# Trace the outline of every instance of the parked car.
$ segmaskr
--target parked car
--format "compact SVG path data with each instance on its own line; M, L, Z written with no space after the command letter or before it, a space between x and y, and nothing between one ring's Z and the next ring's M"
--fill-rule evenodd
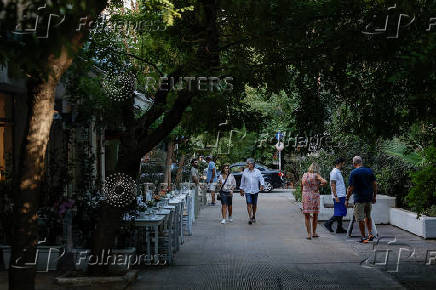
M281 176L279 170L271 169L261 164L256 163L255 167L260 170L265 181L264 192L271 192L274 188L278 188L282 187L284 182ZM230 168L231 172L234 176L236 180L237 186L236 190L239 190L242 174L243 170L247 167L245 162L239 162L231 165Z

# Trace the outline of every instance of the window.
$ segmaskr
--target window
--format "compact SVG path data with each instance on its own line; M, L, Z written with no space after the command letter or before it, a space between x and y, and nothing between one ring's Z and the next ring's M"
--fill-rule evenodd
M5 180L6 171L11 169L12 160L13 144L13 134L12 111L12 98L11 96L0 93L0 180Z
M234 173L241 173L245 168L245 166L241 166L243 165L239 166L235 166L231 168L231 172Z

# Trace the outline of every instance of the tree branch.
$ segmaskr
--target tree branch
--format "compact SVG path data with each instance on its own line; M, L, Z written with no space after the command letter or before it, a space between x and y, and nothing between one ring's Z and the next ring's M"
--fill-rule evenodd
M188 92L178 97L171 110L166 113L163 121L151 134L147 134L143 136L139 142L138 141L139 145L138 149L142 151L143 155L150 151L157 145L178 125L181 120L186 109L191 103L192 99L192 94Z

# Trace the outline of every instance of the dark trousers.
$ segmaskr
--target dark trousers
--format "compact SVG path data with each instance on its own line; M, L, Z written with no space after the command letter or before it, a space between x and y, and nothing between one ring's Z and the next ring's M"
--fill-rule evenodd
M343 223L343 216L332 216L326 223L330 225L330 226L333 225L334 222L337 222L337 230L339 229L343 229L342 225Z

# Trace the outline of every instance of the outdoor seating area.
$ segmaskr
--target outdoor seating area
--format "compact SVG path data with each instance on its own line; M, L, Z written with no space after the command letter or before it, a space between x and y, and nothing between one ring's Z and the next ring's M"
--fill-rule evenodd
M180 189L170 190L165 194L160 196L159 200L153 203L150 192L150 184L143 184L143 188L146 188L145 195L145 202L143 202L141 197L138 197L138 207L145 206L145 210L140 212L138 210L135 215L125 213L123 220L126 223L130 222L134 223L134 229L130 234L128 246L136 248L136 254L145 254L146 260L146 265L169 265L173 264L176 254L180 249L184 242L184 237L187 235L191 236L193 223L198 215L200 209L205 203L206 192L204 186L197 186L192 183L181 183Z

